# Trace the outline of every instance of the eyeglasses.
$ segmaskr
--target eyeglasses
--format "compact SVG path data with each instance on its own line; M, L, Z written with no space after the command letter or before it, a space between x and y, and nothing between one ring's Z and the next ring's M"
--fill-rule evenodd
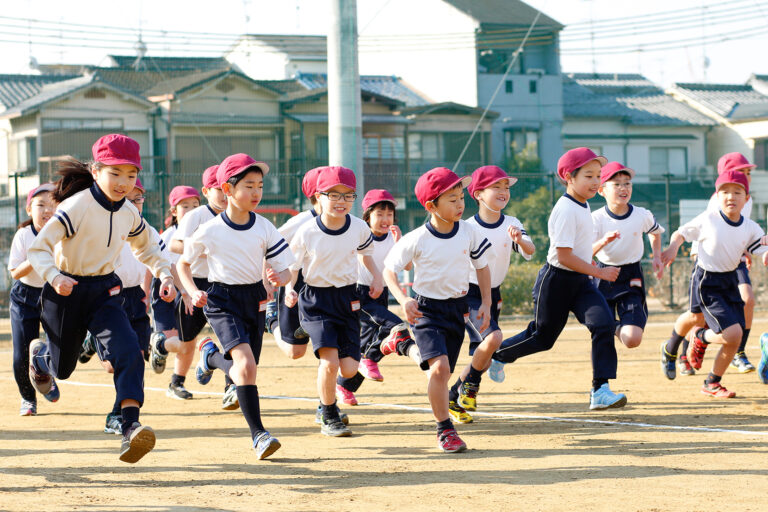
M134 204L140 204L145 202L145 196L138 196L138 197L131 199L128 200Z
M336 192L320 192L321 195L325 195L329 200L334 201L339 201L343 198L347 202L353 202L357 197L357 193L347 193L343 194Z
M620 189L623 188L629 190L633 187L631 182L620 183L614 182L609 182L612 187L616 189Z

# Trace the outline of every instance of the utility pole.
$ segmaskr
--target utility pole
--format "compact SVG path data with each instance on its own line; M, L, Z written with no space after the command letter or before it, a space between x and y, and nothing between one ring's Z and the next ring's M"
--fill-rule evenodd
M365 192L362 150L362 130L360 85L358 59L358 44L356 0L329 0L331 4L331 28L327 40L328 84L328 123L329 145L329 165L340 165L354 170L357 178L357 190L360 195Z

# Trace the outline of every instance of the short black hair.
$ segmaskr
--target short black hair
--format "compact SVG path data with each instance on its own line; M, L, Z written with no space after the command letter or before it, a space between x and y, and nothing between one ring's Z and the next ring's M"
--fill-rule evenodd
M256 172L263 176L263 173L260 167L253 166L245 169L238 174L233 176L228 179L226 183L230 184L234 187L241 181L251 172Z
M461 181L449 189L443 192L437 197L433 200L432 201L435 206L437 206L440 195L441 196L449 192L453 191L457 189L463 189L464 187L463 183Z
M369 221L372 212L377 209L391 210L394 214L394 218L393 222L396 223L397 221L397 214L395 206L391 201L380 201L373 204L366 209L363 213L362 219L370 225Z

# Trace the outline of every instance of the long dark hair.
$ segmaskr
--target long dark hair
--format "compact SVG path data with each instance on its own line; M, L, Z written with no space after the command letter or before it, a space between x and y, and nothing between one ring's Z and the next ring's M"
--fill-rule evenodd
M59 203L79 192L88 188L94 183L94 179L90 169L99 169L104 165L98 162L89 163L80 161L73 158L68 158L58 163L57 174L62 177L56 182L56 187L53 193L54 200Z
M32 225L33 221L31 217L22 222L17 226L17 230L19 230L31 225Z

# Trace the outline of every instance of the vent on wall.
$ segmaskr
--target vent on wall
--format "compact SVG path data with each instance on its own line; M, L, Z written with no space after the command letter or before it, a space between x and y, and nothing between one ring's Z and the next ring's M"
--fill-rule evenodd
M90 99L105 99L106 95L104 91L100 89L96 88L89 90L85 92L84 97Z
M228 82L222 82L216 85L216 89L222 92L226 93L232 91L235 87L231 84Z

